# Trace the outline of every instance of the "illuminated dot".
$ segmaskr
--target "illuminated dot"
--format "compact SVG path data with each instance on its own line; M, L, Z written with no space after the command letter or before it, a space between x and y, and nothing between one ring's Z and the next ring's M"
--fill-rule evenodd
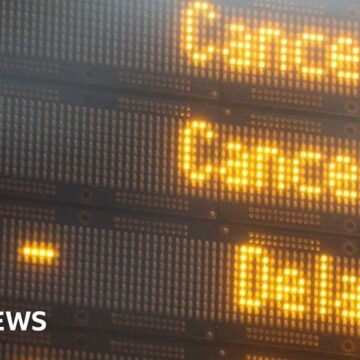
M47 251L44 249L40 249L39 248L38 253L40 257L45 257L47 255Z
M31 253L31 249L29 247L25 247L23 250L23 254L26 255L30 255Z
M213 138L214 137L214 133L210 131L208 133L207 131L206 137L209 138Z
M31 255L35 257L39 256L39 249L33 248L31 251Z

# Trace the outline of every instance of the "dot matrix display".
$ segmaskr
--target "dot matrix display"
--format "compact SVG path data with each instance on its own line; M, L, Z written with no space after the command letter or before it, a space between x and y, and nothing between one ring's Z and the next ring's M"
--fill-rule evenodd
M358 24L332 19L317 19L311 16L303 17L290 14L277 14L272 12L252 11L236 6L216 6L216 2L202 1L190 1L183 13L183 37L182 46L190 60L200 68L210 62L222 61L225 82L232 82L265 85L277 85L291 89L300 89L317 92L358 96L360 72L359 47L359 33ZM217 40L222 39L221 45Z
M146 220L140 217L114 218L120 225L116 228L77 226L67 223L63 224L21 220L4 217L1 222L2 234L0 261L0 299L16 302L32 302L42 305L50 304L78 308L91 308L115 313L139 314L156 317L166 317L180 321L186 319L213 321L216 315L214 286L216 282L214 263L211 259L215 259L217 247L214 235L210 237L206 232L201 238L186 233L190 231L186 223L179 221ZM215 234L216 227L214 223L209 226ZM141 231L142 226L147 223L147 231Z
M342 331L359 337L360 305L360 298L359 265L358 261L331 256L319 253L315 254L300 252L284 251L276 248L270 249L264 247L243 245L235 248L235 302L238 306L241 314L249 313L260 318L263 324L270 323L287 324L292 328L296 322L298 327L305 330L316 327L320 332L330 332L338 333Z
M227 124L213 124L208 121L195 119L188 122L186 126L181 130L180 155L179 163L185 177L191 180L194 187L202 187L209 183L216 183L219 187L220 201L241 201L272 206L282 206L295 209L308 209L322 212L350 214L359 214L359 190L360 170L358 162L359 142L340 138L265 129L259 129Z
M213 339L215 334L224 342L265 344L338 353L360 353L360 259L356 237L360 218L360 148L358 124L344 118L320 117L225 108L237 102L357 116L360 112L360 44L359 13L352 0L344 0L341 11L333 1L317 0L307 2L272 0L237 1L207 0L66 0L50 5L41 0L13 0L0 3L0 72L39 80L64 81L60 87L23 84L18 81L0 81L0 189L3 194L107 207L109 211L91 210L67 212L65 208L0 204L0 303L11 307L42 306L56 322L110 329L123 329ZM109 353L91 352L91 356L105 359L126 347L126 358L145 356L187 359L185 349L144 345L141 352L134 343L112 342ZM10 348L0 343L0 352L8 356L65 359L64 353L44 340L28 350L18 344ZM283 356L242 350L237 356L243 360L291 360ZM208 105L177 99L161 100L163 93L183 94L217 100ZM111 89L151 90L147 94L127 96L116 92L105 94L86 85L104 85ZM162 211L164 215L140 215L128 209ZM291 232L305 225L320 232L307 234ZM76 90L65 85L69 80L86 86ZM222 226L222 222L235 219L247 224ZM86 359L87 353L67 352L75 359ZM262 229L259 224L281 226ZM176 218L165 213L190 216ZM331 232L347 234L336 238Z
M32 215L38 213L39 205L5 202L1 205L0 300L6 307L9 302L19 307L34 303L38 307L48 309L50 319L58 319L58 312L85 311L88 315L87 325L99 327L97 313L102 315L101 327L131 328L143 331L176 333L182 336L206 336L208 326L217 327L222 339L243 343L257 341L309 349L327 349L329 335L334 343L329 352L340 352L337 348L343 339L356 339L359 335L360 267L355 242L342 237L297 234L279 230L261 230L251 227L230 225L225 232L210 220L187 220L176 217L144 215L127 212L123 214L100 211L88 211L91 224L83 225L82 212L61 207L52 207L48 209L56 218L52 221L47 220L45 214L33 220ZM72 323L77 319L70 317L63 320Z
M0 188L3 194L21 194L34 198L58 200L69 203L83 202L114 208L146 209L204 218L222 217L233 220L233 213L246 220L273 224L277 216L277 224L296 227L303 225L325 231L348 232L355 231L357 220L360 216L360 194L359 139L356 123L321 117L310 117L272 112L234 110L231 115L226 115L226 109L219 106L209 106L145 97L132 97L95 91L71 90L66 87L46 87L6 81L0 87L0 142L4 150L0 155ZM353 220L353 227L344 229L343 222Z
M44 80L48 79L142 90L146 89L156 93L188 94L194 97L221 99L249 104L262 104L308 110L346 114L355 116L360 113L358 103L360 79L359 7L351 0L343 0L341 8L336 1L318 0L305 3L263 0L238 2L219 0L68 0L49 6L41 0L29 0L26 4L19 0L3 1L0 6L3 21L0 26L0 73L31 76Z

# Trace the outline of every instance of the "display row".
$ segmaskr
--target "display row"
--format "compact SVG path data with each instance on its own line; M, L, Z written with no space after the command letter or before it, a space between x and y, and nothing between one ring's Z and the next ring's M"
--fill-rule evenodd
M359 354L360 304L360 251L358 242L346 237L319 235L227 223L126 211L115 212L20 201L2 199L0 205L0 304L8 323L14 324L12 312L33 312L25 315L37 329L44 317L48 326L73 326L103 330L123 330L205 340L209 338L230 343L267 345L332 353Z
M143 209L186 216L284 227L357 236L360 223L360 123L330 116L312 117L285 112L239 109L149 97L140 97L127 94L86 90L82 88L35 85L31 83L2 80L0 86L0 194L54 201L71 204L85 204L110 208Z
M2 20L0 28L0 73L8 75L120 88L128 88L159 93L169 93L220 100L225 102L262 105L307 111L344 114L358 117L360 113L359 99L360 79L360 36L359 31L360 5L353 1L320 0L285 3L280 0L235 1L213 0L113 0L109 1L69 0L49 5L38 0L14 1L0 3Z

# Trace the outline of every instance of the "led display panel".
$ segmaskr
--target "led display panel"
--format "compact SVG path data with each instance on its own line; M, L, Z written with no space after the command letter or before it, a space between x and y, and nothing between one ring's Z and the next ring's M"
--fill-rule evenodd
M123 96L113 93L95 92L72 88L46 87L13 82L0 81L0 145L2 149L0 156L0 188L3 193L69 202L82 202L87 204L163 211L212 218L216 216L216 193L215 184L198 187L191 186L191 180L182 175L179 163L179 144L180 132L186 125L187 120L194 117L216 118L216 110L211 107L181 102Z
M2 80L0 84L0 145L3 150L0 155L0 190L2 194L118 208L130 208L170 213L203 218L221 217L229 220L267 224L342 233L356 234L360 218L360 182L359 147L360 129L358 123L328 116L311 117L282 113L240 110L147 97L141 97L73 88L40 86Z
M0 207L1 226L0 261L0 306L3 311L21 311L34 309L46 312L49 325L83 326L104 329L122 330L200 338L208 338L208 332L214 333L214 323L216 315L216 268L218 231L216 223L208 220L191 220L179 217L149 216L124 211L116 214L92 210L40 205L5 200Z
M211 360L216 351L209 346L203 346L196 344L186 344L165 339L161 340L149 337L145 338L120 335L110 335L102 334L86 331L56 331L52 330L45 333L47 334L23 334L19 333L11 334L0 334L0 355L2 360L105 360L151 360L155 359L170 360L178 359L187 360L193 360L198 359Z
M5 311L22 311L31 309L46 311L49 325L75 325L87 328L133 331L139 333L175 335L179 337L214 340L243 344L258 344L339 354L360 355L359 325L360 251L358 242L350 237L315 235L266 228L227 224L221 226L209 220L192 220L179 217L144 215L127 211L113 213L102 210L89 210L2 200L0 208L1 235L0 252L0 306Z
M225 269L219 272L224 275L224 290L219 296L218 304L219 308L218 333L223 340L234 342L240 342L244 339L252 343L272 344L319 349L332 352L359 353L359 323L360 315L358 311L359 289L359 249L357 241L344 238L305 236L301 233L285 233L275 230L260 230L256 228L245 228L239 225L223 226L220 237L221 243L225 245L227 254L224 259Z
M151 91L182 94L217 99L221 97L232 102L272 105L307 110L359 115L360 51L359 36L360 5L355 1L322 0L286 2L279 0L234 1L225 0L67 0L52 4L44 3L40 0L14 1L1 1L0 8L2 19L0 30L0 69L2 73L117 87L122 86Z

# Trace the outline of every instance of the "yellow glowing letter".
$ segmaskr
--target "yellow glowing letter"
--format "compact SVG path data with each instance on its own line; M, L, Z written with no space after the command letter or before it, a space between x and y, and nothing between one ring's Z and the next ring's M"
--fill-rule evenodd
M313 76L314 75L319 76L323 75L324 71L324 61L320 68L317 64L313 63L313 59L309 59L306 62L304 59L309 57L309 45L314 46L324 46L324 36L320 34L308 33L303 33L300 40L295 41L295 63L301 67L301 74ZM316 63L320 63L317 60Z
M311 194L321 194L321 189L320 185L322 180L315 171L321 169L321 163L322 157L320 153L309 152L303 151L293 160L292 177L292 181L295 185L302 193Z
M347 38L341 37L331 46L331 67L336 73L338 78L345 79L359 80L360 74L359 63L360 65L359 59L360 47L352 45L354 42L352 38Z
M228 186L247 186L249 183L249 153L244 148L241 143L235 142L230 143L226 144L226 161L220 169L220 174L225 176L225 180Z
M358 281L357 277L350 275L344 275L342 278L342 289L345 291L338 295L342 297L335 302L335 306L341 317L348 318L360 318L360 285Z
M251 186L259 189L269 185L272 174L271 168L276 168L278 150L276 147L264 146L260 146L249 148L244 147L240 142L232 142L227 144L227 160L223 167L220 168L220 173L226 177L226 181L229 186Z
M358 174L359 170L358 166L356 164L356 159L341 155L336 157L335 161L331 162L329 165L329 186L331 191L334 192L337 197L352 199L357 199L358 195L358 184L359 178Z
M318 295L315 300L317 304L320 315L328 315L331 310L329 306L329 299L331 298L331 294L329 293L332 288L332 284L330 282L329 273L329 269L333 260L333 258L326 255L322 255L316 259L319 261L316 265L319 266L319 280L317 284L319 285L318 291Z
M180 142L180 159L181 167L190 177L193 181L203 181L209 177L213 173L214 169L210 162L206 161L208 157L207 145L213 141L215 134L210 124L204 121L193 120L184 130Z
M258 47L256 57L258 60L257 65L260 69L264 69L266 67L267 61L273 62L274 60L273 53L273 49L277 49L280 42L280 30L269 27L270 28L260 28L259 32L260 32L258 39ZM280 61L281 65L280 66L281 70L285 70L287 58L286 52L283 52L280 57Z
M213 24L216 19L215 6L205 1L194 1L189 3L184 12L182 23L182 44L188 55L191 59L197 62L205 62L211 58L215 52L215 47L209 40L202 37L203 33L206 33L206 26L209 24Z
M228 34L229 43L223 50L223 54L228 60L229 64L236 67L240 69L243 67L250 67L251 63L251 55L252 35L245 33L245 28L242 24L234 23L229 26L229 36Z
M258 308L262 306L264 302L266 302L269 296L269 264L270 260L265 249L254 246L241 246L236 248L235 271L236 271L235 278L235 300L238 305L253 308Z
M276 296L277 300L285 311L291 313L300 313L304 312L305 288L305 280L302 273L300 274L299 270L295 268L285 268L282 272L276 279L277 286L276 287Z
M254 163L255 167L254 171L255 177L255 184L254 184L257 188L261 188L265 186L269 179L272 174L271 168L276 168L277 163L277 159L278 149L275 147L268 147L258 146L256 149L255 159ZM272 157L274 157L272 164Z

